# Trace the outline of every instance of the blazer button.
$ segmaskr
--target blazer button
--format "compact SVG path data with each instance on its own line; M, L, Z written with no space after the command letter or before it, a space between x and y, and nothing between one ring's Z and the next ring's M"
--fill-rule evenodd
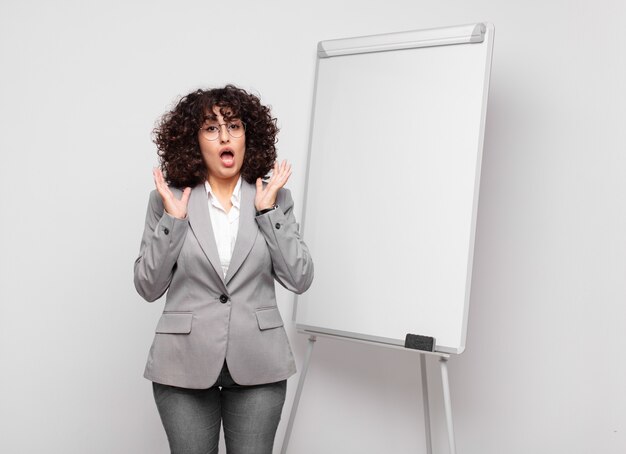
M276 229L280 229L281 228L281 224L280 223L276 223L275 226Z
M227 303L228 299L228 297L224 294L222 294L219 298L220 302L223 304Z
M168 235L169 233L169 229L167 228L166 227L163 231L165 235Z

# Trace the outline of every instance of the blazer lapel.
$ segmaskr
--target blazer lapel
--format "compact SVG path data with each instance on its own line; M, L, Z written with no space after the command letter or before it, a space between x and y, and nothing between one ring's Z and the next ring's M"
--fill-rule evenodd
M225 279L226 285L241 266L248 255L255 241L258 234L258 228L255 219L256 209L255 211L254 201L256 193L256 187L243 179L241 186L241 197L238 234L228 270Z
M189 224L194 234L204 253L216 272L223 284L223 272L212 226L208 204L207 192L203 183L193 187L189 201L188 210Z

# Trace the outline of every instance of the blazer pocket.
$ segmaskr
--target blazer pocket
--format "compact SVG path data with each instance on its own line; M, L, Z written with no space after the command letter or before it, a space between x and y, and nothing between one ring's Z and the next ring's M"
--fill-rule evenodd
M258 324L260 330L264 330L283 326L283 321L277 307L270 308L265 308L256 310L256 316Z
M193 313L163 313L156 327L156 333L169 334L188 334L191 332Z

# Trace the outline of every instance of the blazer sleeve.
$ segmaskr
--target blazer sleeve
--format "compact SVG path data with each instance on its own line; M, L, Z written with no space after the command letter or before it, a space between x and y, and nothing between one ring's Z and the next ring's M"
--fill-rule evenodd
M310 287L314 274L314 266L308 248L300 236L298 224L293 213L293 202L289 189L282 188L279 192L277 198L278 208L262 215L257 216L256 220L269 248L276 280L284 287L298 294L302 293Z
M189 225L188 220L175 218L164 211L162 200L155 189L150 193L144 231L141 242L139 255L134 264L134 283L137 291L147 302L153 302L162 296L170 285L175 268Z

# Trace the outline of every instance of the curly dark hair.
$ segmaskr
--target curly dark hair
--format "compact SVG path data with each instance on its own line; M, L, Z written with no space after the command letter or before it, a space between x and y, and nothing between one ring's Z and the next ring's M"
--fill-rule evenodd
M256 179L266 177L276 161L276 137L278 130L276 119L271 116L270 108L261 104L258 97L230 84L222 88L203 90L199 89L182 97L175 107L164 115L153 132L162 170L168 184L178 187L192 187L205 181L209 172L201 155L198 139L198 132L216 105L220 112L226 120L237 118L243 121L246 127L245 138L245 153L241 171L242 176L248 183L255 183Z

